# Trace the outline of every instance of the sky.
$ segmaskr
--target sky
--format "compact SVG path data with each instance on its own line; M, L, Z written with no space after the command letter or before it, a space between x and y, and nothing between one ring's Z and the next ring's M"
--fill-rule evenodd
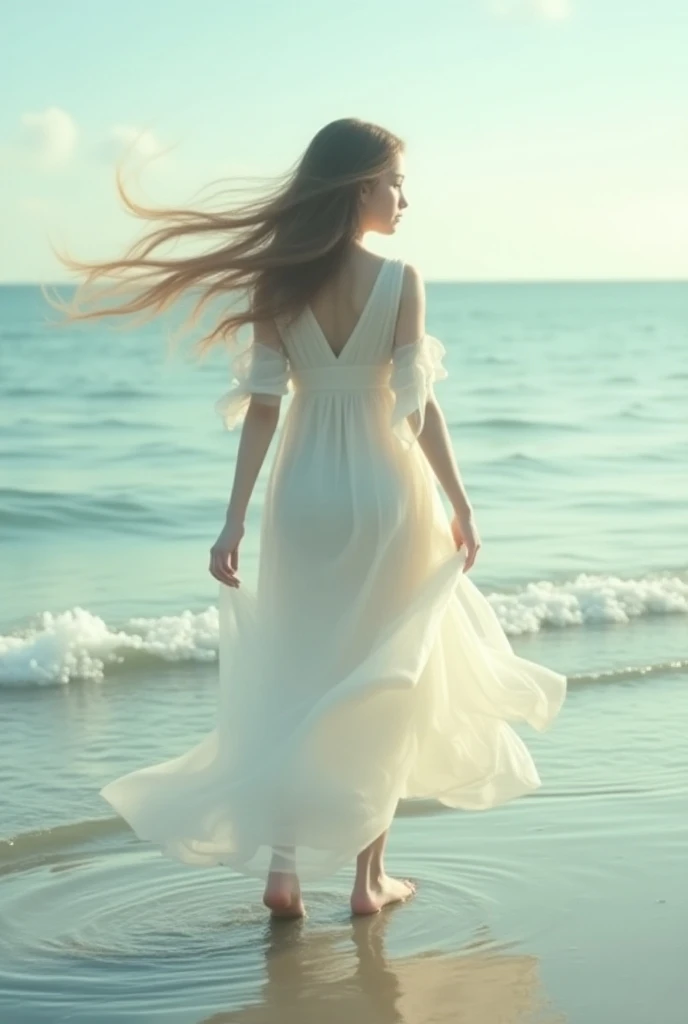
M117 256L142 227L122 210L115 191L114 165L128 145L132 170L142 158L155 157L131 183L135 197L155 205L190 203L203 187L219 179L280 176L294 165L320 127L338 117L353 116L380 123L405 140L407 212L394 236L366 235L368 249L415 263L429 281L688 279L688 11L683 0L354 0L334 4L323 0L117 0L2 0L3 58L0 64L0 282L70 280L52 253L51 242L85 259Z

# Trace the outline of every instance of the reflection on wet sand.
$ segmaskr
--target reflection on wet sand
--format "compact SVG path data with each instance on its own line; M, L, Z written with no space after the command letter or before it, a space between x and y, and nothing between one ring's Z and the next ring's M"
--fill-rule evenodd
M270 922L264 948L266 976L260 1004L211 1015L197 1024L566 1024L566 1016L551 1009L540 985L538 957L499 950L483 935L462 947L458 954L427 953L420 956L388 960L384 950L384 933L398 907L371 918L352 919L349 930L306 933L307 923Z

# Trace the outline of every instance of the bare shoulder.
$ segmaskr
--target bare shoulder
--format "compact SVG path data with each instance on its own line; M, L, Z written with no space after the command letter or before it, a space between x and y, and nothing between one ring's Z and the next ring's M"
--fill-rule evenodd
M412 291L424 292L424 278L419 268L415 264L403 262L404 272L403 287Z
M411 344L419 340L425 334L425 288L423 276L416 265L409 263L404 263L402 284L394 340L394 347Z

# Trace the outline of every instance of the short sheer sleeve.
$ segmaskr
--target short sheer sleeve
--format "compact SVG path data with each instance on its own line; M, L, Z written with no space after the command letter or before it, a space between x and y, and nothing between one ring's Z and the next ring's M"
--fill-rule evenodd
M232 383L231 389L215 403L215 411L221 416L227 429L231 430L244 420L252 395L264 404L279 405L282 397L292 390L289 361L283 350L278 350L254 340L250 345L233 356L231 365Z
M447 377L447 372L443 364L446 349L440 340L426 333L419 341L394 348L392 356L392 368L389 384L394 396L391 423L393 429L408 448L415 443L424 426L426 404L429 399L434 398L434 383Z

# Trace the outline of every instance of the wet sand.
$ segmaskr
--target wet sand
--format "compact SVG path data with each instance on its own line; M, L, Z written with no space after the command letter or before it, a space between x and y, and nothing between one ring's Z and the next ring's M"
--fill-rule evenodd
M452 813L421 804L401 806L389 844L388 870L416 879L417 897L369 919L352 919L348 909L350 870L305 891L309 916L301 922L271 922L260 902L260 884L225 871L186 868L159 856L115 820L85 815L81 822L25 832L0 846L0 1019L3 1024L50 1022L204 1024L465 1024L682 1024L686 1020L688 925L688 690L684 673L605 684L573 686L557 727L544 735L525 734L546 785L535 795L486 813ZM84 710L91 743L78 742L77 711L71 706L72 729L60 729L68 749L50 752L57 765L69 761L89 775L104 771L93 706ZM26 701L25 742L40 732L36 701ZM108 728L118 730L113 692L105 700Z

